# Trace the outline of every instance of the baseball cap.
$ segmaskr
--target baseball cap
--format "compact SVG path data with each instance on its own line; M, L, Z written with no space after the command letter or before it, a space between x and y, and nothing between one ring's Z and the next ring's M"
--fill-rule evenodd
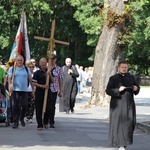
M52 58L50 59L56 59L58 57L54 54L52 54Z

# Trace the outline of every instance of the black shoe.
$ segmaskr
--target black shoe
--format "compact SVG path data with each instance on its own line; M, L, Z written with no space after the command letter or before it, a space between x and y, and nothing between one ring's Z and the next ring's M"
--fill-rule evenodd
M74 113L74 109L72 107L71 112L72 113Z
M50 128L55 128L54 124L50 124Z
M15 122L12 126L13 130L14 129L18 128L18 123Z
M22 127L25 127L25 123L24 120L20 120Z

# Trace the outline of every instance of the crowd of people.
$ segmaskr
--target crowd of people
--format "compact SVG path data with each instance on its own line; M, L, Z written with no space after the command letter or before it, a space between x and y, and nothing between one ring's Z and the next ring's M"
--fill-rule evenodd
M25 117L26 121L32 123L32 119L35 111L36 118L37 124L37 129L40 130L49 128L55 128L55 116L56 102L57 96L62 97L63 103L63 109L66 114L74 113L74 109L75 105L76 97L78 93L91 92L92 81L93 75L93 67L85 67L83 70L83 66L75 65L72 64L72 60L69 58L65 58L65 65L61 67L57 65L57 57L54 53L49 64L46 58L41 58L39 61L39 65L37 68L35 59L31 59L31 60L28 66L24 66L24 59L21 55L17 55L15 61L14 66L10 67L7 71L2 67L0 67L0 92L5 95L5 89L9 91L10 95L11 103L12 122L13 122L12 128L14 129L18 128L20 122L23 128L25 125ZM109 128L109 135L108 142L110 146L117 146L120 150L124 150L128 145L133 143L133 133L135 128L136 122L136 112L134 99L134 95L139 94L140 88L136 79L128 70L128 63L125 61L120 61L118 64L118 70L116 74L110 77L108 83L106 87L106 94L111 96L110 105ZM45 97L45 91L47 90L46 102L46 106L43 112Z
M83 66L80 66L77 64L75 65L79 74L79 77L77 77L77 83L78 89L78 93L81 93L86 92L91 93L92 82L93 74L93 67L85 67L83 70Z
M74 113L74 109L75 105L76 97L78 93L89 92L90 94L92 83L93 67L85 67L83 70L83 66L75 65L72 64L72 60L69 58L65 58L65 65L61 67L57 65L57 56L53 53L50 64L50 69L48 62L46 58L40 58L38 67L36 64L36 61L33 57L27 65L24 64L24 59L21 55L17 55L14 65L7 69L5 65L0 64L0 82L10 94L11 106L11 116L12 128L15 129L19 127L19 121L23 128L24 126L25 128L26 122L31 123L35 113L37 124L37 130L41 130L44 128L55 128L54 124L55 124L55 108L57 96L62 97L63 103L63 109L66 114ZM46 106L44 114L43 112L43 105L45 97L45 90L49 91L48 92L46 100ZM47 83L47 76L49 76L49 83Z

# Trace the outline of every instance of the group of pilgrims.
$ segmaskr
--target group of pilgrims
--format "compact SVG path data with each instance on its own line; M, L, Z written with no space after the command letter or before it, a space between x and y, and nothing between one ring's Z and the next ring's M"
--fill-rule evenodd
M1 63L2 68L5 72L3 76L3 82L0 83L4 85L6 90L10 97L11 107L11 116L12 128L15 129L19 127L19 122L24 127L27 122L32 123L33 116L35 115L37 123L37 130L41 130L44 128L54 128L55 121L54 119L55 115L56 103L57 97L60 97L63 102L63 111L67 113L74 113L74 109L75 105L76 97L78 93L82 93L86 91L91 88L91 84L87 85L90 77L90 82L92 81L91 77L92 73L91 69L85 68L86 72L82 70L82 75L80 70L76 68L76 65L72 65L72 61L69 57L65 59L65 64L62 68L56 64L57 56L53 53L51 60L51 69L48 68L48 62L46 58L41 58L39 61L38 66L36 65L36 61L33 57L27 65L24 65L24 59L21 55L17 55L15 61L14 65L7 70ZM45 97L45 90L49 91L48 92L46 100L46 107L44 111L44 116L43 113L43 105ZM49 82L47 86L46 80L49 75ZM80 78L80 86L79 83L78 78ZM79 89L82 89L82 92L79 92Z
M78 65L72 65L72 61L69 57L65 59L65 65L61 67L56 64L57 57L54 53L51 59L51 68L46 67L48 63L46 58L42 58L39 60L39 64L38 68L35 64L35 59L31 59L30 64L27 66L24 65L24 59L21 55L17 55L15 61L15 65L9 68L7 72L7 80L1 80L1 85L4 84L10 95L11 102L12 126L13 130L19 127L19 122L25 128L25 120L31 123L35 110L35 115L37 123L37 130L41 130L49 128L55 128L55 115L56 103L57 97L60 97L63 102L63 111L67 114L74 113L74 109L77 95L86 91L91 93L92 80L93 76L93 68L89 71L86 67L83 72L83 67ZM138 95L140 88L133 75L128 72L128 63L123 60L118 62L118 68L115 75L111 76L110 77L106 86L106 94L110 96L109 123L109 128L108 145L112 147L114 146L121 150L125 150L128 145L133 143L133 135L136 124L136 108L134 99L134 95ZM43 105L45 94L45 90L49 91L46 98L46 107L43 115ZM49 81L48 85L46 82L48 75ZM0 88L2 93L2 85Z

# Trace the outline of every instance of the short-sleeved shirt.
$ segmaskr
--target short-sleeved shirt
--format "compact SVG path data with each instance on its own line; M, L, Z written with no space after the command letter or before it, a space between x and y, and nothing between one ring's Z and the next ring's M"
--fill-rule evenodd
M2 85L2 80L5 78L6 74L4 69L0 67L0 82Z
M32 79L32 82L35 82L39 84L44 85L46 84L46 73L45 72L41 70L37 70L36 73L35 71ZM44 88L36 87L36 92L41 93L42 93L46 90Z
M50 84L51 93L52 92L58 92L59 88L59 79L62 79L63 77L62 69L58 66L55 66L54 69L53 67L51 71L52 73L53 78L54 76L55 82Z
M31 75L31 73L29 69L30 68L26 68L29 70L27 71L24 65L22 68L15 68L14 73L13 89L13 91L23 91L27 92L28 90L28 83L29 75ZM10 67L8 71L8 76L12 76L13 72L13 67Z

